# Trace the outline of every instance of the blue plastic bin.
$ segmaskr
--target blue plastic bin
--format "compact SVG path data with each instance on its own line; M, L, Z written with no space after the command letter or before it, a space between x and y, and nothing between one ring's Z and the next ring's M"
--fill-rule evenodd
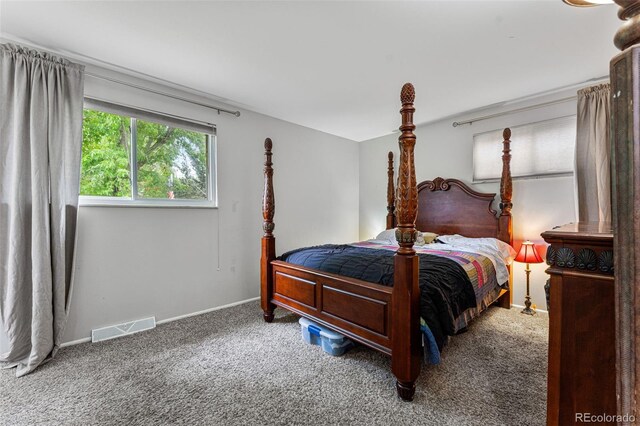
M299 321L303 338L307 343L321 346L324 351L329 354L335 356L343 355L347 350L354 346L354 343L350 339L325 327L311 321L306 318L302 317Z

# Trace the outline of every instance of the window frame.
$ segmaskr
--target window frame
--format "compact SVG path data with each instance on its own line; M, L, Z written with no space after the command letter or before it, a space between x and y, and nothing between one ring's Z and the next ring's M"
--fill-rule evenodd
M128 117L131 121L130 152L131 159L130 166L130 183L131 193L129 197L116 197L83 195L79 194L79 207L150 207L173 208L218 208L217 191L217 138L215 125L209 124L212 128L212 132L196 131L206 135L207 157L207 199L198 200L178 199L140 198L138 194L137 121L141 119L148 122L179 127L175 122L178 117L167 114L166 117L172 120L171 124L163 123L161 119L164 114L148 110L138 109L128 106L122 105L122 109L128 111L124 113L113 112L121 105L110 104L114 107L107 110L99 108L88 106L85 98L85 108ZM158 120L146 118L139 118L131 115L130 110L138 110L144 113L159 116ZM91 103L95 99L89 99ZM186 122L191 120L182 119Z

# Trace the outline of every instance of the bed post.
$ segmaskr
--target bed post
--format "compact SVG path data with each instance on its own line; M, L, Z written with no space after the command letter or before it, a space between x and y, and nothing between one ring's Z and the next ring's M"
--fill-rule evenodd
M275 305L271 302L273 295L273 277L271 261L275 259L275 239L273 235L274 225L273 219L275 211L275 202L272 177L273 177L272 158L272 142L270 138L266 138L264 143L265 151L264 180L263 207L263 226L264 234L262 238L261 273L261 306L264 313L263 315L265 322L272 322L274 317L274 313Z
M388 174L387 197L387 211L388 211L386 219L386 230L395 228L396 223L395 216L395 202L394 204L395 197L394 180L393 157L393 152L389 150L388 157Z
M640 252L637 247L640 242L640 218L637 213L640 202L640 68L640 0L615 0L619 7L618 16L623 22L614 37L614 44L622 51L610 60L611 102L611 123L610 127L611 149L611 172L613 236L613 247L615 271L616 371L617 415L624 418L618 425L640 425Z
M414 400L415 384L420 372L422 353L419 324L419 310L420 292L418 279L419 269L419 260L413 247L416 237L415 222L417 214L417 189L414 158L414 149L416 138L413 132L415 128L413 121L415 91L412 84L408 83L403 86L401 93L402 107L400 111L402 116L401 134L399 138L400 152L399 170L396 193L396 214L397 222L396 238L400 247L394 257L394 284L392 297L391 320L392 370L396 378L396 387L399 397L406 401Z
M503 132L503 153L502 157L503 165L500 189L501 200L500 207L501 212L499 219L499 239L509 244L513 244L512 235L512 180L510 168L511 155L510 145L511 129L505 128ZM512 279L510 273L509 284L509 291L501 296L498 302L499 306L510 309L512 301Z

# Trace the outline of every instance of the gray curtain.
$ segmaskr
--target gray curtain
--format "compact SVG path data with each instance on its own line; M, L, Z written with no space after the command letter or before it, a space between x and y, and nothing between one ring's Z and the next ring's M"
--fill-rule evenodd
M17 367L17 376L22 376L34 370L39 364L53 356L58 349L66 321L71 282L78 198L82 135L84 67L44 53L9 44L0 45L0 315L7 342L0 355L0 367Z
M578 91L577 112L576 167L576 181L578 208L578 220L583 221L611 221L611 190L610 167L610 139L609 135L610 119L610 87L608 83L586 88Z

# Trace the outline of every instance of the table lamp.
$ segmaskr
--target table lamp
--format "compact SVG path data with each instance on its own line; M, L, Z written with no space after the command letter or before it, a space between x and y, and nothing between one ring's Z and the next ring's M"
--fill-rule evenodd
M530 287L529 275L531 271L529 267L530 263L542 263L543 260L536 250L535 245L529 240L523 242L517 255L514 261L522 263L526 263L526 287L525 308L520 312L524 314L533 315L537 312L531 308Z

